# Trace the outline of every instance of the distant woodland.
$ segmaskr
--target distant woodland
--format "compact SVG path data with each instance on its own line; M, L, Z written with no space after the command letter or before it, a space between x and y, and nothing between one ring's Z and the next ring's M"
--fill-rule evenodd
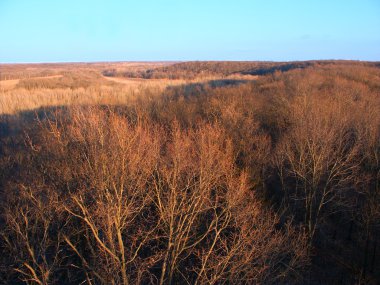
M307 61L303 62L229 62L117 63L26 65L0 65L0 284L322 284L380 284L380 63L347 61Z

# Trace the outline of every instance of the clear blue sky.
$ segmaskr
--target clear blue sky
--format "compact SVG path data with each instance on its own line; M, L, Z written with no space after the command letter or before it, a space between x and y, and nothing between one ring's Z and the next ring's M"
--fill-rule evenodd
M90 0L0 0L0 62L122 61L161 60L270 60L279 61L321 59L337 59L380 60L380 0L228 0L136 0L132 1Z

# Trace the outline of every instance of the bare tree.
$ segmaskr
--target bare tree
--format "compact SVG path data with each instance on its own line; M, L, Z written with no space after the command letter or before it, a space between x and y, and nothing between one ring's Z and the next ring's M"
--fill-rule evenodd
M304 214L304 222L307 227L310 240L312 240L322 218L334 212L334 204L342 202L347 190L352 189L360 162L358 154L358 146L355 141L355 136L350 127L349 114L342 110L341 102L329 100L323 103L322 98L312 98L304 97L296 100L293 109L293 116L294 120L292 130L283 138L278 147L276 161L283 186L287 203L299 209Z
M73 123L70 127L71 140L79 143L78 160L79 164L77 170L83 181L77 188L72 190L70 197L65 204L66 211L73 217L78 219L83 226L76 234L74 238L65 236L65 240L73 251L77 254L86 270L87 280L97 280L105 284L123 284L136 283L144 272L148 263L153 261L146 259L144 264L139 257L139 253L150 239L155 231L155 221L149 212L149 206L152 202L148 193L150 188L149 184L156 166L160 149L158 132L149 127L145 127L139 124L134 126L130 125L127 121L113 114L108 115L100 111L91 113L81 112L74 114ZM92 254L85 254L81 248L80 241L83 235L85 239L86 247Z
M62 216L59 210L58 197L54 194L49 193L50 188L46 188L42 185L27 185L20 184L13 188L14 193L8 193L3 206L4 216L6 225L1 234L2 240L6 249L4 253L8 255L9 259L13 261L13 268L19 275L21 280L28 284L35 284L46 285L55 282L57 271L61 270L60 266L61 258L60 252L63 241L63 234L60 230L62 220Z
M156 189L157 205L163 223L166 242L165 255L162 265L160 283L182 282L200 284L259 282L272 283L281 278L296 273L307 264L306 245L303 233L295 233L290 225L283 231L275 229L279 222L278 218L268 209L263 210L260 200L253 195L247 172L241 172L234 165L234 152L230 141L225 139L225 133L217 126L204 126L193 132L185 133L177 127L173 128L173 140L169 147L167 165L160 167L161 171Z
M57 284L61 275L75 283L98 284L160 284L187 283L191 284L242 283L252 282L269 283L296 278L308 262L304 232L296 232L294 227L281 221L272 209L264 207L260 199L254 194L257 185L249 171L236 166L236 150L227 132L218 124L203 123L192 129L182 129L177 122L165 129L137 116L133 123L125 117L110 109L90 108L78 108L64 114L57 113L53 119L49 117L40 120L41 129L34 138L27 136L26 141L34 155L29 162L31 167L26 169L32 182L26 184L16 183L20 196L9 195L9 208L5 207L7 231L2 231L7 250L15 254L17 248L22 248L14 257L17 276L14 280L24 280L33 284ZM20 210L12 213L13 206Z

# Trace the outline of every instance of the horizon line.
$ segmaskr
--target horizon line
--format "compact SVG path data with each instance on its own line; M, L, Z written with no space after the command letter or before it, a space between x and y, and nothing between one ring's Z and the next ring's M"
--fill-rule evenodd
M11 65L34 64L85 64L108 63L171 63L194 62L268 62L279 63L302 62L329 61L333 61L360 62L368 62L375 63L380 62L380 60L371 60L349 59L335 59L329 58L331 59L316 59L294 60L210 60L206 59L202 60L195 59L187 60L98 60L90 61L92 60L86 61L36 61L14 62L0 62L0 65L7 65L7 64Z

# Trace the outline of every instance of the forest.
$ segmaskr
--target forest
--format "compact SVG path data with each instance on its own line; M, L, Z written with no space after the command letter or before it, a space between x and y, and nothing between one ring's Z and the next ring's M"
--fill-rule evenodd
M297 62L214 62L104 63L0 65L0 284L353 284L380 284L380 63L352 61L301 61Z

